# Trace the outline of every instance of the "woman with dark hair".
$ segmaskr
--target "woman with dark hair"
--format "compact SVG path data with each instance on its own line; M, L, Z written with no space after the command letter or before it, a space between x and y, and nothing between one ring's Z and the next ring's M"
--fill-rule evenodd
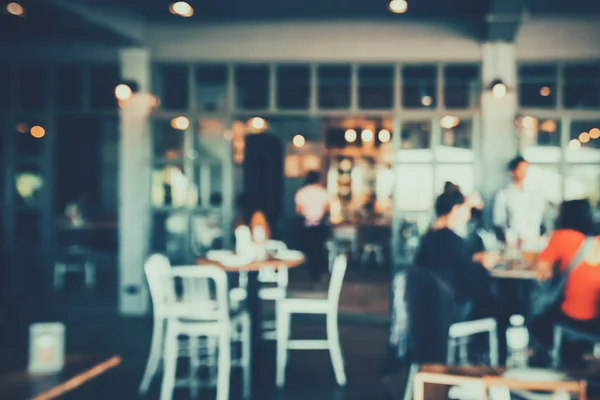
M549 279L557 272L564 272L579 251L586 238L596 235L590 203L586 200L574 200L562 202L560 209L556 227L545 250L539 255L537 263L538 279L543 280ZM567 279L564 294L564 298L560 308L559 319L565 320L582 329L596 332L600 332L600 236L596 236L596 245L593 251L585 255L584 260L572 268ZM555 264L559 265L555 271Z

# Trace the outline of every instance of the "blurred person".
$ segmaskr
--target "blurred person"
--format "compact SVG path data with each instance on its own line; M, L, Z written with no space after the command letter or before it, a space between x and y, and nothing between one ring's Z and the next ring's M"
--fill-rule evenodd
M305 252L307 264L309 265L311 276L314 282L319 282L327 271L327 262L324 253L325 243L327 239L328 229L326 223L326 216L330 207L329 192L320 184L321 178L320 173L316 171L309 171L306 177L304 186L296 193L295 198L296 212L303 217L304 221L301 236L301 248Z
M522 156L517 156L509 162L508 167L513 181L496 195L493 212L493 223L500 241L506 242L507 240L507 232L511 232L516 241L517 247L521 247L523 241L536 239L541 236L541 232L545 206L543 197L538 193L526 185L526 180L529 164ZM514 238L508 238L510 241Z
M552 278L555 274L564 272L577 255L588 237L595 237L596 241L595 247L585 255L583 261L572 268L568 276L564 292L564 297L555 318L579 329L597 334L600 333L600 236L597 236L590 204L587 200L574 200L563 202L560 208L555 229L547 246L538 257L536 266L539 280L547 280Z

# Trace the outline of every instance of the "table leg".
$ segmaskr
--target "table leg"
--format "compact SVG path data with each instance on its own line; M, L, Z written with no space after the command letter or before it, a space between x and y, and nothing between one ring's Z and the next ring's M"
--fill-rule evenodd
M259 359L258 354L260 354L261 332L261 303L258 294L259 287L258 276L258 272L248 272L247 293L247 304L251 322L250 335L251 361L250 359L252 388L257 388L257 373L260 369L259 364ZM255 393L252 393L251 398L256 398Z

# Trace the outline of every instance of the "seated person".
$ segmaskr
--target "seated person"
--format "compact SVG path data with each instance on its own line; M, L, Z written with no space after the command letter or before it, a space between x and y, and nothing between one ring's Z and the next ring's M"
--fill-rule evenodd
M435 204L436 220L427 234L423 237L415 259L415 265L432 270L442 281L446 283L454 294L454 299L457 309L463 309L470 303L476 304L476 300L489 295L490 278L488 270L494 267L499 261L499 255L492 253L480 253L475 257L468 243L455 231L462 228L462 224L468 222L463 220L463 207L465 203L465 198L456 186L452 187L447 186L444 193L438 197ZM458 320L464 320L468 316L464 314L456 316ZM480 262L473 261L476 257Z
M560 209L556 227L545 250L539 255L537 263L538 279L543 280L550 279L554 273L565 271L578 252L586 237L596 235L591 206L587 200L564 201ZM563 299L558 318L564 320L577 328L600 334L600 236L596 236L596 246L585 258L580 264L572 269L567 280ZM554 271L557 263L558 269Z

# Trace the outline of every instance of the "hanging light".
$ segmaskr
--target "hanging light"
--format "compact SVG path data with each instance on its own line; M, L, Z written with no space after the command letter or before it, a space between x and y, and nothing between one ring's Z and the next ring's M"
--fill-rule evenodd
M174 129L181 130L185 130L189 127L190 123L188 118L184 116L178 116L180 117L173 118L171 121L171 127Z
M121 101L125 101L129 99L131 97L132 93L132 89L126 84L120 84L116 86L115 91L115 95L117 99Z
M507 94L508 90L508 88L504 82L500 79L495 79L490 85L490 89L494 97L498 98L502 98L503 97Z
M372 130L370 129L364 129L361 133L361 138L362 142L369 142L373 141L374 137L374 134Z
M298 148L302 147L305 145L306 141L303 135L299 134L295 135L292 141L293 145Z
M596 139L600 138L600 129L596 128L594 128L589 131L589 135L591 139Z
M16 2L9 2L5 7L5 9L7 13L15 16L22 17L25 15L25 11L23 6L20 4Z
M266 120L260 117L253 117L249 122L251 127L255 129L256 130L262 130L266 128L267 124Z
M391 0L388 5L388 9L392 12L397 14L401 14L406 12L408 7L408 4L406 0Z
M391 137L391 133L387 130L385 129L381 129L378 134L378 138L381 143L384 143L389 142L389 141Z
M582 132L578 137L579 141L582 143L588 143L590 140L590 134L587 132Z
M458 117L454 116L445 116L440 119L440 126L445 129L451 129L455 127L460 123L460 119Z
M547 86L545 86L540 89L540 95L544 97L546 97L550 96L551 92L551 88Z
M576 150L580 149L581 145L581 142L577 139L573 139L569 142L569 146L570 150Z
M193 16L194 12L194 11L190 4L184 1L177 1L179 2L172 3L169 8L169 9L172 14L184 17L189 17Z
M39 126L36 125L31 128L30 133L34 138L41 138L45 136L45 130L43 127Z
M353 129L350 129L346 130L344 135L345 139L348 143L352 143L356 141L357 137L357 132Z

